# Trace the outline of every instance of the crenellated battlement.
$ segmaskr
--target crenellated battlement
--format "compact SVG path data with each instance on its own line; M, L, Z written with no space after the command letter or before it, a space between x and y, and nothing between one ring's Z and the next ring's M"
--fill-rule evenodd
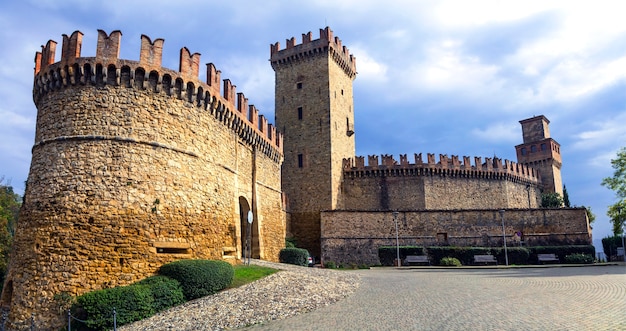
M414 154L414 163L410 163L406 154L400 155L400 163L391 155L369 155L367 165L365 165L365 157L359 156L343 160L344 173L347 178L393 176L449 176L473 178L485 178L502 179L534 185L540 185L541 181L538 171L530 167L512 161L486 157L483 163L482 157L475 157L472 165L470 156L463 156L462 160L456 155L451 156L440 154L438 163L434 154L427 153L425 163L422 157L422 153Z
M119 59L122 32L115 30L108 35L102 30L98 30L96 57L81 57L83 32L74 31L71 36L63 35L62 53L60 62L54 63L57 43L50 39L35 58L33 97L36 105L45 94L77 85L112 86L131 88L165 94L171 97L185 102L201 110L206 111L239 135L242 139L255 146L273 159L278 160L282 158L283 152L282 147L283 137L254 106L248 104L248 100L243 93L236 91L236 86L228 79L223 79L223 92L220 87L221 73L212 62L207 64L206 82L199 81L200 53L192 53L184 46L180 51L179 71L161 67L164 39L153 40L142 34L139 61Z
M333 31L328 27L319 30L320 38L312 41L312 32L302 34L302 43L297 45L295 37L286 40L286 48L281 50L279 41L270 45L270 61L274 70L282 66L289 65L294 62L302 61L308 58L322 55L326 57L329 52L333 59L345 72L353 80L356 76L356 58L350 53L348 48L344 46L339 38L333 36Z

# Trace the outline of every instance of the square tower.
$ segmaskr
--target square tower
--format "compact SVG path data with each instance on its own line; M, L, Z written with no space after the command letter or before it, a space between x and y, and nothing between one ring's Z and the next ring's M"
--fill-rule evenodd
M523 164L538 170L544 187L543 189L544 193L558 193L563 197L563 187L561 175L561 171L562 161L560 151L560 144L550 137L549 126L549 121L545 116L541 115L519 121L522 126L523 140L523 144L517 145L516 150L518 163Z
M320 211L336 209L341 203L341 185L343 174L343 159L355 157L353 82L356 76L356 68L355 59L337 37L333 37L333 32L327 27L321 30L319 39L312 40L311 32L302 35L302 43L297 45L294 37L286 41L286 48L281 50L279 43L271 45L271 65L275 72L275 123L284 136L283 148L284 160L282 167L282 188L287 197L290 220L290 228L300 247L306 248L315 255L320 255Z

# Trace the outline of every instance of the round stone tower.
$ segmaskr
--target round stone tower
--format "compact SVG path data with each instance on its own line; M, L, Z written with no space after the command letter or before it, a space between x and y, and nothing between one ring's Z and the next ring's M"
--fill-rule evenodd
M83 33L76 31L69 37L64 35L61 61L54 63L56 43L50 40L36 58L33 98L38 110L36 133L31 165L8 273L1 299L3 307L9 308L7 329L58 329L64 325L64 294L75 296L92 290L128 284L151 275L164 263L183 258L221 259L234 262L242 257L248 228L251 232L253 257L276 261L284 243L286 222L282 202L280 167L282 160L282 137L227 79L221 96L220 73L212 64L207 65L207 83L198 81L200 54L191 54L185 47L181 50L179 71L161 68L162 38L154 41L143 35L139 62L119 59L121 32L99 32L96 57L80 57ZM253 211L254 220L250 228L246 223L248 211Z

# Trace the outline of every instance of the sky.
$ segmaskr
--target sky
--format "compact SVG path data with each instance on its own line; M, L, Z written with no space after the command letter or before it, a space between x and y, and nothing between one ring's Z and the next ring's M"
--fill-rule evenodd
M593 226L594 243L612 233L606 207L617 202L617 196L599 183L613 174L610 161L626 143L626 22L626 1L495 1L479 0L397 1L353 0L267 1L245 0L238 1L80 0L9 0L0 2L0 78L5 83L0 90L0 177L22 195L29 169L36 122L36 109L32 100L34 56L50 38L58 42L56 61L60 58L62 35L78 30L84 33L82 56L95 56L97 30L122 32L120 59L139 60L140 35L164 39L163 66L177 71L179 51L182 47L201 54L201 63L212 63L269 119L274 119L274 74L269 62L269 45L294 37L301 44L301 34L312 31L314 40L319 38L319 29L329 26L356 58L358 76L354 82L355 124L357 155L392 154L399 160L399 154L429 153L465 156L497 157L516 161L515 145L522 143L520 120L543 114L549 119L551 136L560 144L563 161L562 176L572 205L590 206L597 218ZM200 79L205 80L203 64Z

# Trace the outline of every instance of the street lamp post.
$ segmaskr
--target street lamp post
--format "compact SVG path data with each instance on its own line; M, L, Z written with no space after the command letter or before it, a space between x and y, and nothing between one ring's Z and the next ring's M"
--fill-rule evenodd
M401 265L399 250L399 245L398 228L397 217L399 213L396 211L393 212L393 217L395 225L396 237L396 244L397 262L397 267L400 267Z
M499 210L500 215L501 217L502 225L503 239L505 255L505 261L507 267L508 265L508 255L506 241L505 229L504 220L504 210Z
M626 247L624 244L625 242L624 237L626 234L626 222L622 223L622 247L623 257L623 261L626 262ZM619 207L617 208L618 214L618 222L621 221L621 207Z

